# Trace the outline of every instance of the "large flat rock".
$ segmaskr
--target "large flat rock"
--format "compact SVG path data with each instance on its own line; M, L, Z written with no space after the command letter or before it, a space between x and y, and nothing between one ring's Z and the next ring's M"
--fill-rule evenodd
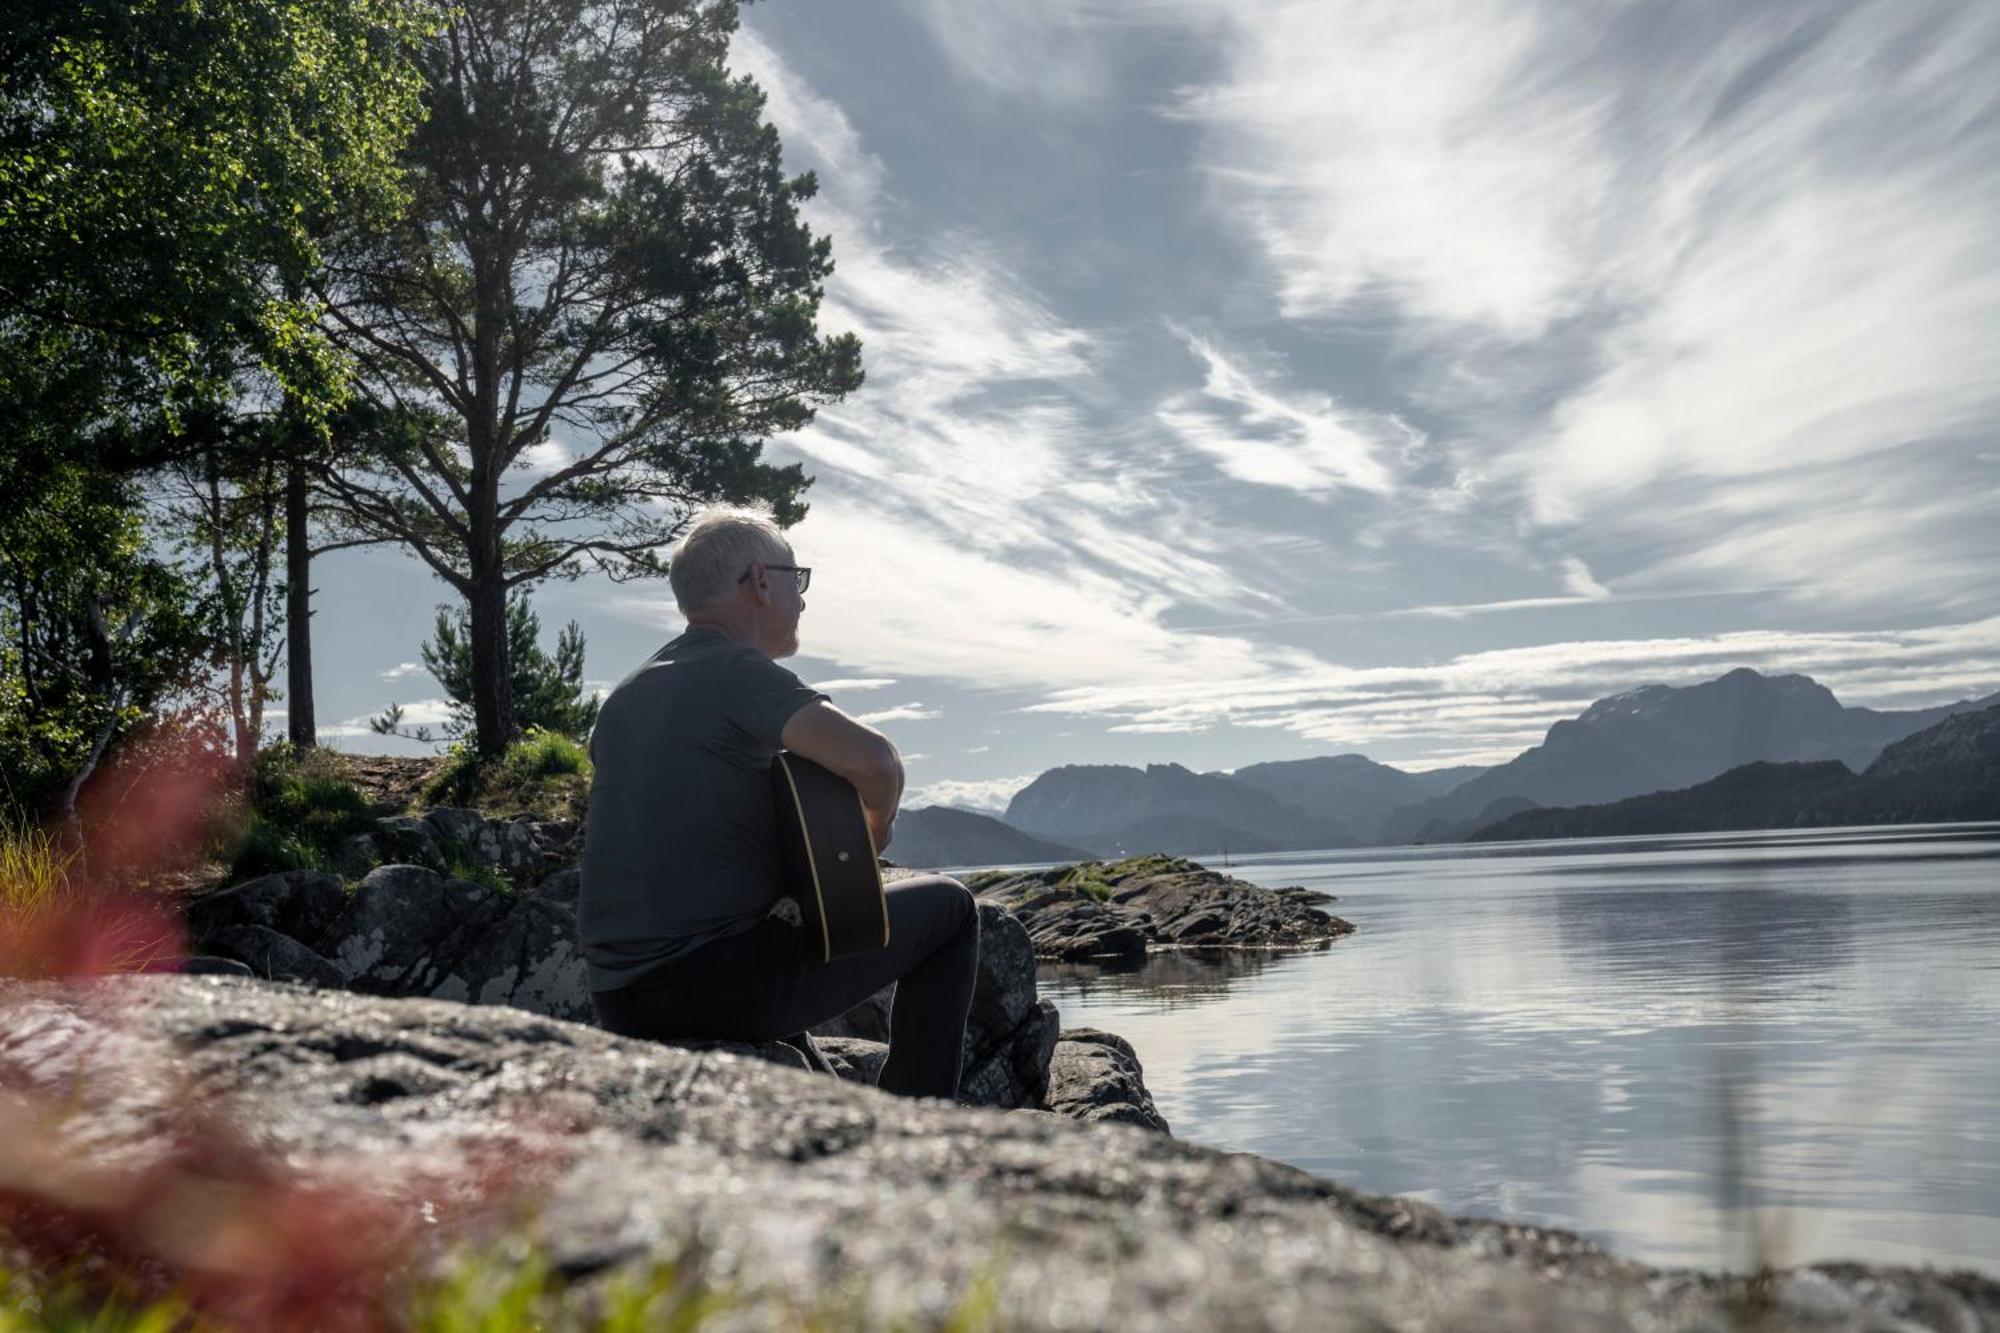
M375 997L238 978L147 976L91 984L0 982L0 1086L71 1097L89 1128L75 1152L140 1161L202 1100L225 1097L259 1141L300 1168L391 1186L494 1155L549 1161L545 1197L527 1224L584 1292L631 1264L699 1249L706 1272L754 1292L840 1295L855 1322L938 1321L985 1282L1005 1323L1026 1328L1184 1327L1310 1329L1338 1327L1727 1328L1761 1307L1771 1328L2000 1327L2000 1286L1981 1278L1892 1269L1828 1268L1784 1273L1764 1286L1638 1267L1564 1233L1449 1217L1415 1201L1372 1197L1253 1156L1212 1151L1131 1126L1084 1124L1041 1112L977 1110L889 1097L874 1089L719 1051L687 1052L505 1007ZM437 1216L449 1230L455 1205L445 1198Z

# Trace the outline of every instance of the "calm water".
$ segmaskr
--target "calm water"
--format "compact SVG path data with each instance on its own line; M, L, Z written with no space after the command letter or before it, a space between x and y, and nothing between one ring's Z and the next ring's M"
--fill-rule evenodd
M1043 967L1043 987L1068 1026L1097 1025L1133 1040L1157 1102L1181 1138L1260 1153L1373 1192L1415 1195L1454 1213L1500 1215L1573 1229L1646 1262L1734 1268L1842 1257L2000 1270L2000 824L1264 855L1236 860L1232 873L1269 886L1303 884L1331 893L1359 932L1320 954L1211 963L1170 955L1124 975L1087 967Z

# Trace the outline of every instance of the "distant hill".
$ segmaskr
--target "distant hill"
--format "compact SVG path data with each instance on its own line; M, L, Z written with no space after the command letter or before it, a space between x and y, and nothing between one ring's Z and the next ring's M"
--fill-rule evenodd
M928 869L946 866L990 866L1040 862L1074 862L1088 857L1083 849L1039 838L1014 828L991 816L947 807L932 806L904 810L897 816L887 857L901 866Z
M1752 762L1689 788L1570 808L1538 809L1513 814L1473 833L1470 841L1613 836L1842 825L2000 820L2000 705L1954 715L1887 747L1860 776L1840 761Z
M1598 701L1576 718L1555 722L1542 743L1436 797L1400 809L1381 826L1383 841L1411 841L1435 820L1447 825L1474 819L1497 798L1520 797L1548 807L1568 807L1687 787L1752 762L1837 760L1858 771L1872 762L1885 746L1955 714L1988 707L2000 696L1928 709L1896 712L1843 707L1827 688L1803 675L1765 676L1746 667L1693 687L1648 686Z
M1294 806L1333 821L1364 841L1376 841L1388 819L1399 809L1439 795L1484 770L1475 767L1441 770L1435 773L1409 773L1356 754L1253 764L1226 776L1259 789Z
M1173 852L1354 846L1359 840L1337 821L1320 817L1251 784L1220 773L1197 774L1176 763L1139 768L1119 765L1070 765L1046 771L1014 796L1004 816L1008 824L1037 835L1108 852L1123 847L1135 852Z

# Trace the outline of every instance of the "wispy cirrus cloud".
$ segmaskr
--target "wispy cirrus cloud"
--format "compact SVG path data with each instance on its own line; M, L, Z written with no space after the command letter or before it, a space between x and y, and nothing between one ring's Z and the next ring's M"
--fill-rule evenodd
M1371 420L1341 409L1329 395L1294 396L1262 382L1209 339L1178 328L1173 330L1204 365L1205 381L1199 390L1174 394L1155 414L1171 433L1238 481L1310 494L1349 488L1383 495L1393 489L1394 477L1387 455L1415 441L1415 433L1393 418Z
M1693 684L1739 666L1810 674L1850 703L1912 708L2000 691L2000 616L1963 624L1914 630L1845 632L1745 631L1676 638L1583 640L1463 653L1441 663L1359 667L1326 667L1180 686L1107 687L1062 690L1023 712L1103 719L1114 732L1195 733L1222 725L1279 730L1336 748L1367 749L1390 745L1427 762L1491 762L1539 741L1549 725L1601 698L1646 683Z
M1571 533L1621 589L1695 578L1701 588L1780 584L1827 608L1959 612L1993 605L1966 592L1967 575L2000 555L1989 513L1996 479L1981 459L2000 413L2000 163L2000 110L1983 69L2000 57L2000 12L1984 6L1880 1L1658 11L1628 6L1363 0L1332 6L1254 0L1222 10L1158 5L1153 12L1208 33L1221 53L1214 71L1168 104L1168 114L1196 128L1216 210L1262 259L1278 312L1293 321L1372 325L1417 362L1405 392L1455 424L1458 461L1520 528ZM1912 489L1928 500L1919 560L1907 515Z

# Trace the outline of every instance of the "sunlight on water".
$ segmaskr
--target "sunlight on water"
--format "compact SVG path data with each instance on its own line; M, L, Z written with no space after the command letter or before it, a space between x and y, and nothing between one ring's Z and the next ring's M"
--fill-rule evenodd
M2000 824L1261 855L1237 861L1231 872L1266 886L1301 884L1331 893L1359 932L1319 954L1208 960L1166 954L1125 975L1079 966L1044 966L1043 989L1069 1026L1100 1026L1133 1040L1159 1107L1183 1139L1265 1154L1368 1191L1417 1195L1452 1213L1496 1214L1578 1230L1629 1257L1665 1265L1749 1268L1761 1257L1779 1264L1841 1258L2000 1270Z

